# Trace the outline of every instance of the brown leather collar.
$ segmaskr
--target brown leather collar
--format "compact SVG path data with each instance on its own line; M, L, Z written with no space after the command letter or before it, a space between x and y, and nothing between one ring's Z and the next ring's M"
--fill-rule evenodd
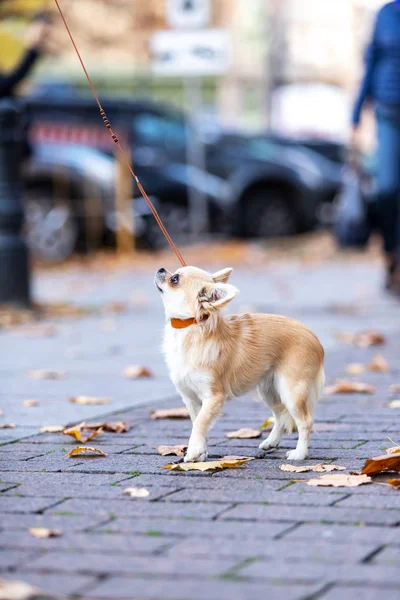
M171 318L170 320L171 326L175 329L183 329L188 327L194 324L199 323L196 319L192 317L193 318L183 319ZM202 322L208 319L208 315L204 318L203 318L201 322Z

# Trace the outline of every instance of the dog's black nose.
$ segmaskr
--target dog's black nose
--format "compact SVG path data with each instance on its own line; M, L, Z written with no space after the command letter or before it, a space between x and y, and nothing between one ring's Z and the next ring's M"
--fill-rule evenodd
M164 274L166 271L166 269L164 268L160 268L157 272L157 274Z

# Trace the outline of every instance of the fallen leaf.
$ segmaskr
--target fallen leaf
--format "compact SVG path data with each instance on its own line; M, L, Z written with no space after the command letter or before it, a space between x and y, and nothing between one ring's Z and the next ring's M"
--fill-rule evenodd
M17 426L15 424L11 423L6 423L4 424L0 424L0 429L13 429Z
M361 348L365 348L376 345L380 345L385 343L385 337L381 333L372 330L359 333L340 332L336 334L336 338L341 341L347 344L353 344Z
M182 444L180 445L171 446L165 445L161 445L157 447L158 452L163 456L174 455L179 456L177 457L182 457L184 456L187 449L187 445Z
M128 308L128 304L126 302L118 301L114 301L109 303L104 306L104 311L108 313L119 314L126 312Z
M389 393L391 394L395 394L400 393L400 384L393 384L389 386Z
M153 375L151 371L147 368L143 366L136 365L132 365L125 368L123 373L125 377L132 379L143 378L148 378L153 377Z
M355 382L346 380L342 380L331 386L326 387L323 392L326 395L342 394L357 393L372 394L376 393L376 388L372 385L360 382Z
M60 379L65 377L65 373L60 371L52 370L47 370L43 369L45 370L35 370L29 371L28 376L34 379L49 379L53 380Z
M386 359L380 354L376 354L373 360L373 361L368 364L367 367L369 371L385 373L390 371L390 365Z
M244 465L248 462L249 458L245 457L237 457L233 458L229 457L224 457L216 461L200 462L174 463L163 466L162 468L165 469L183 471L200 471L204 472L209 471L217 471L225 469L229 469Z
M389 407L394 409L396 408L400 408L400 400L394 400L389 402Z
M0 600L31 600L34 598L38 598L42 595L39 589L32 586L31 585L21 581L9 580L0 579Z
M224 457L220 460L228 461L226 460L246 460L247 462L250 461L255 460L255 457L243 456L229 455Z
M387 448L385 448L386 453L389 454L393 454L400 453L400 445L395 445L395 446ZM389 437L387 437L387 441L388 440L394 444L396 444L396 442Z
M72 449L67 455L67 457L72 457L83 454L84 457L86 452L90 454L86 454L86 456L93 454L105 457L109 455L108 454L96 448L87 446L83 446L81 447L77 447Z
M185 419L190 417L188 411L184 406L179 408L152 410L151 413L151 419L155 420L156 419Z
M386 482L391 486L397 489L398 488L400 488L400 479L390 479Z
M44 426L39 429L40 433L60 433L64 431L65 427L61 425L51 425L47 426Z
M101 429L106 432L117 433L123 433L129 431L130 425L123 421L117 421L113 422L102 422L90 424L85 424L85 429L92 429L96 430Z
M384 471L400 471L400 452L391 454L375 457L367 459L362 470L362 474L373 475L380 473Z
M362 363L350 363L350 364L346 366L345 371L347 374L354 375L359 375L365 372L365 365Z
M107 404L111 402L110 398L93 397L83 396L78 396L76 397L72 397L69 399L72 403L84 405L102 405Z
M27 407L35 407L39 405L39 402L35 400L25 400L23 403L24 406Z
M307 481L307 484L311 486L321 486L344 487L356 487L363 484L372 483L372 478L364 474L362 475L331 474L333 475L325 475L315 479L311 479Z
M82 437L82 430L86 428L86 423L82 422L81 424L65 429L61 432L65 435L68 435L74 438L78 442L82 443L86 443L96 437L102 432L102 428L100 427L92 431L88 436Z
M280 466L280 470L287 472L301 473L313 471L314 472L328 472L336 470L346 470L346 467L330 464L326 464L320 463L316 465L297 466L288 464L284 464Z
M133 498L141 498L148 497L151 493L145 488L130 487L123 490L123 494L129 496Z
M248 428L242 428L238 430L226 433L226 437L230 439L248 439L259 438L261 435L261 431Z
M29 529L29 533L35 537L37 538L44 539L54 537L58 537L62 535L62 531L57 529L50 529L43 527L33 527Z
M269 428L267 427L273 426L275 422L275 418L273 416L269 418L260 426L261 431L262 430Z

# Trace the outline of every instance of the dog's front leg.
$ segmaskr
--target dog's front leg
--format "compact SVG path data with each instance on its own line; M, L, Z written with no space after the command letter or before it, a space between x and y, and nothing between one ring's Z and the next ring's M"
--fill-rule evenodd
M189 441L188 450L184 459L187 462L205 461L207 457L207 437L209 428L220 413L224 402L224 397L221 395L215 395L205 398L202 402L201 408L193 424L192 432Z

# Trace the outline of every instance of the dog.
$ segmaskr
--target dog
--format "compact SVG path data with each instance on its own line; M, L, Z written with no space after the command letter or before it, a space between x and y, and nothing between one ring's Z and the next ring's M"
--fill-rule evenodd
M273 428L268 437L259 446L263 451L279 446L283 432L298 431L297 447L286 454L289 460L302 460L307 457L310 434L313 426L314 410L324 385L324 349L315 334L298 321L283 316L268 314L245 314L225 316L220 312L238 294L238 289L227 282L233 269L227 268L212 274L192 266L185 266L172 273L162 268L155 274L155 283L163 301L166 319L163 349L172 380L188 410L192 423L192 430L184 462L204 461L207 457L207 440L208 430L221 412L225 400L240 396L256 388L263 401L270 407L275 418Z

